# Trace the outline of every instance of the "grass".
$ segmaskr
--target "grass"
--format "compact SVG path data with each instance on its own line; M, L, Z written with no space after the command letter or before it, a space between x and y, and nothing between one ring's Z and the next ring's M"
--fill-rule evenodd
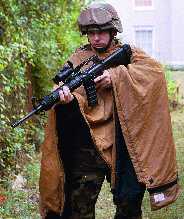
M38 158L34 157L31 162L24 167L21 174L24 176L27 181L26 187L23 189L19 191L14 191L10 189L9 191L1 191L0 195L1 194L3 194L6 198L5 202L1 205L0 206L0 219L39 219L40 217L38 211L39 213L38 204L38 187L39 169L39 165Z

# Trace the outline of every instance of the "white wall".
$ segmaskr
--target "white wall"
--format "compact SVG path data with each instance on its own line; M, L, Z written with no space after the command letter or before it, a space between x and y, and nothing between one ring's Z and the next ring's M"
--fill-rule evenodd
M169 3L173 0L155 0L155 11L154 15L155 19L154 26L155 24L155 46L156 56L160 61L164 63L169 64L172 58L172 52L171 48L172 44L171 39L172 32L171 23L172 22L171 17L171 3Z
M166 64L184 64L184 57L183 53L184 49L184 0L153 0L153 10L135 10L133 0L110 0L102 1L96 0L96 2L107 2L113 5L116 9L122 21L124 31L121 37L124 41L130 43L134 43L134 27L142 25L153 26L154 28L153 36L154 40L153 48L154 52L154 56L160 61Z
M176 65L174 64L184 65L184 1L182 0L173 0L172 3L172 15L171 13L172 21L172 60L171 58L172 64Z

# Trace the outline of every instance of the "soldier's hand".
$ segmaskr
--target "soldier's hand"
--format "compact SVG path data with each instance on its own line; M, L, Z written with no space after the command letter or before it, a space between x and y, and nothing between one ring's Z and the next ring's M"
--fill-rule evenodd
M63 86L63 87L59 92L60 100L62 104L66 104L72 101L74 98L73 94L71 93L69 88L67 86ZM54 85L53 90L56 90L61 84L57 85Z
M101 75L96 78L95 78L94 82L96 83L96 88L102 90L100 89L109 88L113 85L112 84L111 77L109 72L106 70L105 70L102 75Z

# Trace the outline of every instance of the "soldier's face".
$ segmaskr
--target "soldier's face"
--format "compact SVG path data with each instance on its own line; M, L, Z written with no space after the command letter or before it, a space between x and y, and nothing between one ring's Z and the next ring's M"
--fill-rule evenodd
M108 31L89 31L91 32L87 32L89 33L87 34L89 42L93 48L99 49L102 48L106 48L108 45L110 41L111 37L110 32Z

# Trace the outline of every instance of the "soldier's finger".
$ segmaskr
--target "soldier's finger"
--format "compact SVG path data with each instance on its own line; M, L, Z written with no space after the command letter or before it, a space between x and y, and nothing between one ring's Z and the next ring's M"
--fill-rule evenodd
M95 83L100 82L104 77L105 76L101 75L96 78L94 80Z
M65 99L65 98L62 90L59 91L60 100L62 103Z
M70 102L73 98L73 96L70 91L70 90L67 86L63 86L63 91L64 97L66 102Z

